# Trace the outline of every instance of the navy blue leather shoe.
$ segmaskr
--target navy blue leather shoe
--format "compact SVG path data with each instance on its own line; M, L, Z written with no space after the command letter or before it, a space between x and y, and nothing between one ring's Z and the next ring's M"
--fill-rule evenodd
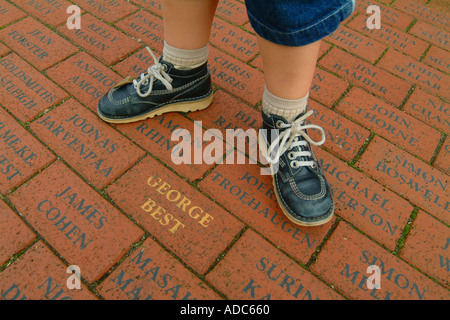
M325 142L325 131L319 126L305 123L306 118L312 114L313 110L300 114L293 122L289 123L282 117L262 112L263 123L259 133L259 147L263 155L269 162L273 177L274 190L280 206L286 216L295 224L305 226L317 226L330 221L334 213L334 204L330 188L325 178L324 173L312 150L311 145L319 146ZM306 129L318 129L322 136L321 141L313 141L307 134Z
M165 61L160 57L158 60L151 51L147 48L156 63L137 78L127 77L114 86L111 90L100 99L97 107L97 111L100 118L107 122L114 123L127 123L147 119L168 112L186 112L199 110L207 108L213 100L213 91L211 83L211 76L208 68L207 63L192 69L183 70L177 69L172 64Z

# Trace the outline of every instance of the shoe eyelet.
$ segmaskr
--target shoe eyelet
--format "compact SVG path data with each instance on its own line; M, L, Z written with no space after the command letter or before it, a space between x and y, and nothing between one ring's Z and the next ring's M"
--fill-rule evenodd
M299 167L298 164L298 162L296 161L291 161L290 164L291 167L294 168L294 169Z
M163 64L162 67L164 72L167 72L168 68L169 67L165 64Z
M293 153L294 152L289 152L288 154L288 158L291 160L295 159L295 157Z
M283 121L279 120L277 121L276 122L276 126L277 128L281 128L281 126L285 123Z

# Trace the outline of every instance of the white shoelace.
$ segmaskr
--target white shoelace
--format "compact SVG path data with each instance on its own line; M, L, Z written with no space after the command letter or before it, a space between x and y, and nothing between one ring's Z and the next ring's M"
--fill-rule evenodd
M326 138L324 129L320 126L311 124L303 125L306 118L313 114L314 110L310 110L304 115L291 123L286 124L280 121L276 126L280 129L288 128L280 133L271 144L268 151L268 161L273 164L278 162L281 155L297 146L307 146L309 143L315 146L319 146L323 144ZM300 161L295 159L298 157L306 157L308 158L312 156L311 152L307 151L290 151L287 155L290 162L290 166L293 168L297 168L301 166L306 166L315 167L315 161ZM312 140L304 130L307 129L317 129L321 133L322 139L319 141ZM300 135L306 140L299 140L299 135Z
M155 64L148 68L147 72L141 73L139 80L133 79L133 85L136 90L138 95L142 97L146 97L152 92L154 79L157 79L161 81L168 90L172 90L173 88L171 84L172 78L166 73L167 69L166 65L161 64L149 47L146 47L147 51L149 52L152 57ZM149 84L149 88L148 88L147 92L143 93L141 91L141 85L146 85Z

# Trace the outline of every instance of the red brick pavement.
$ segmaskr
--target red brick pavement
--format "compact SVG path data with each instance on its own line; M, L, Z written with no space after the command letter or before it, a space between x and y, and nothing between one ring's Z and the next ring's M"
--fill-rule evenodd
M260 105L264 80L262 62L243 0L221 0L212 26L210 65L216 92L213 104L203 112L171 114L132 124L110 125L100 120L95 112L98 99L123 76L141 74L152 62L144 46L161 53L163 42L162 2L145 0L88 1L84 0L0 0L0 299L278 299L285 300L332 299L450 299L450 170L449 7L444 2L428 0L357 1L355 13L323 41L311 91L310 107L316 111L312 121L327 130L327 142L315 151L331 184L336 202L336 218L321 227L297 227L283 216L275 198L271 178L251 161L259 158L247 148L222 140L227 129L257 130L260 125ZM203 136L207 129L216 129L215 144L223 147L223 158L236 147L246 164L219 163L175 164L171 155L178 150L170 135L183 128ZM68 30L66 8L73 3L81 8L81 29ZM377 4L381 11L381 30L366 28L367 6ZM78 265L82 279L80 290L69 286L67 266ZM366 282L372 273L366 269L373 264L381 268L380 288L369 289ZM209 144L192 143L205 152ZM249 146L256 146L256 141L249 139Z

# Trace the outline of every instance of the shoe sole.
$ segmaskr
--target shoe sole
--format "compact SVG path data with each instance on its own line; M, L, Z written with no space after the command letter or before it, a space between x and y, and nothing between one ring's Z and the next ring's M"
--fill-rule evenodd
M277 199L279 206L287 218L292 222L297 225L304 226L319 226L325 224L331 220L333 218L334 214L334 203L331 210L331 214L326 218L323 220L311 222L301 221L292 216L284 207L281 202L277 192L274 192L275 195ZM261 152L265 159L267 159L267 146L266 148L265 143L262 139L261 134L260 132L258 135L258 142L259 148ZM271 171L274 189L276 186L272 165L269 164L270 169Z
M134 117L128 118L122 118L118 119L112 118L108 118L102 115L99 111L97 112L100 118L106 122L110 123L119 124L130 123L139 121L151 118L170 112L188 112L197 111L205 109L212 103L213 99L213 94L204 99L200 100L170 104L169 104L158 109L145 114Z

